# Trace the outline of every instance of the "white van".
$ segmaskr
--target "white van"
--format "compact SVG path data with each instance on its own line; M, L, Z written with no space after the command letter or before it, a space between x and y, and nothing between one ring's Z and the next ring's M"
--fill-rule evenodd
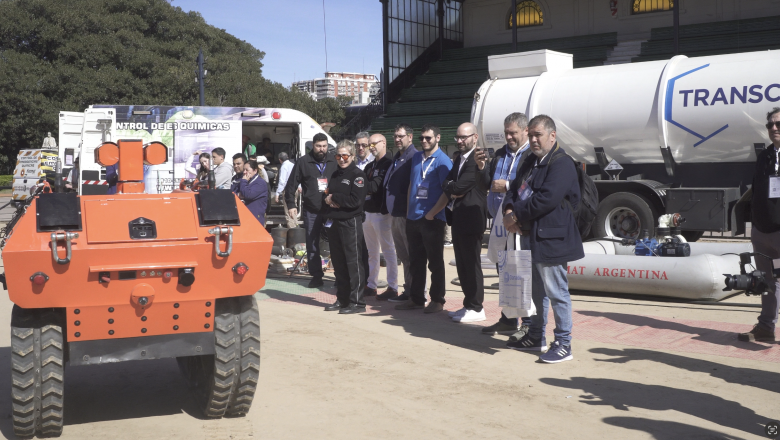
M104 168L94 162L94 149L106 141L115 141L119 139L140 139L145 142L160 141L169 147L169 160L165 164L146 167L145 172L146 192L151 193L167 193L178 187L181 179L193 179L199 156L221 146L226 152L226 160L230 162L234 154L242 152L242 138L245 134L259 149L265 138L270 140L269 148L273 153L273 159L267 168L273 171L267 226L284 222L283 213L279 206L270 206L278 178L278 154L285 151L293 161L311 149L313 136L318 133L326 134L331 148L335 148L335 142L311 117L297 110L274 108L216 107L198 107L94 105L82 112L59 112L59 154L62 159L64 175L68 175L78 161L78 193L84 195L105 194L108 189Z

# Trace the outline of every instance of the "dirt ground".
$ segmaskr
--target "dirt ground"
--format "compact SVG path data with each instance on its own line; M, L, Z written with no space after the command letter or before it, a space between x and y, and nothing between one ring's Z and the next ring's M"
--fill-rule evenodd
M757 317L758 309L734 306L706 306L610 297L575 295L574 361L552 365L537 362L537 355L505 349L505 337L481 336L479 325L453 324L444 313L434 315L394 310L393 305L370 300L368 314L341 316L321 308L334 299L330 281L325 291L304 288L307 281L271 278L258 294L262 324L261 383L249 416L239 419L204 420L197 411L174 360L152 360L66 368L65 421L64 439L304 439L419 439L486 438L666 439L711 438L739 439L762 438L766 421L780 419L780 346L773 344L738 343L733 332L748 330ZM0 332L0 386L0 435L11 439L9 331ZM497 291L490 291L485 302L490 324L498 318ZM449 285L447 309L459 309L462 296L458 286ZM0 314L7 329L12 304L4 294L0 298ZM757 303L757 298L741 296L727 300L733 303ZM456 276L454 267L448 266L448 280ZM448 262L453 257L451 248L444 250Z

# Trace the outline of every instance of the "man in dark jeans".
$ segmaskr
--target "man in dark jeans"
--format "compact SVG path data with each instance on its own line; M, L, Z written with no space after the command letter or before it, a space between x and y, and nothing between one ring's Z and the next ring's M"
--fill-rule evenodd
M444 258L443 258L445 215L440 207L438 212L432 211L443 193L442 187L452 167L452 162L446 154L437 147L441 137L439 127L425 124L422 129L420 140L423 151L416 153L411 161L410 183L408 189L408 210L406 228L411 276L410 299L396 306L397 310L425 309L424 313L434 313L443 309L446 286ZM426 260L431 273L430 304L425 307Z
M774 107L767 115L767 134L773 145L758 154L752 188L751 213L752 227L751 236L754 252L759 252L773 259L780 258L780 199L776 191L780 186L780 162L778 158L780 150L780 107ZM774 292L761 296L762 308L757 322L752 330L738 335L740 341L775 342L775 329L778 318L778 305L780 301L780 281L775 280L774 287ZM773 266L772 261L758 255L755 259L757 269L767 273L771 274Z
M567 270L568 262L579 260L585 256L576 220L573 215L580 201L581 195L575 165L558 144L555 122L547 115L538 115L528 122L529 146L532 154L523 161L509 190L511 198L505 208L503 222L508 232L521 234L522 249L530 249L532 257L532 298L537 312L531 319L528 333L516 342L508 342L506 347L523 351L538 351L544 353L539 359L546 363L557 363L572 360L572 303L568 287ZM555 322L555 341L546 347L545 331L550 307L552 308ZM549 305L543 300L549 297Z
M329 179L338 167L332 154L328 154L328 144L327 135L318 132L313 138L313 147L309 154L301 157L294 166L289 176L285 190L285 201L289 209L290 218L297 218L297 211L295 203L295 196L298 186L301 185L302 193L302 214L306 236L307 259L308 269L313 278L307 286L311 288L320 287L324 284L322 279L323 275L320 253L320 238L324 219L322 213L327 206L323 205L323 194L327 189Z

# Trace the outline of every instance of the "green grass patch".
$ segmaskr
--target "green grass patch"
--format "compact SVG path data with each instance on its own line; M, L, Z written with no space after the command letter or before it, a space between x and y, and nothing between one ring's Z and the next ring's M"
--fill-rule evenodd
M13 179L13 175L0 175L0 186L11 186L12 184Z

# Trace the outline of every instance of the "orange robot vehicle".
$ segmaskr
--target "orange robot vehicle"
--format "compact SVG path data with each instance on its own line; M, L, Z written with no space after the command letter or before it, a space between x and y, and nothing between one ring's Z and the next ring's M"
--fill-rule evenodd
M102 166L118 165L117 195L86 195L58 192L39 194L12 219L2 255L6 271L4 282L14 305L11 322L12 399L14 432L21 437L60 435L63 428L65 367L147 359L176 358L206 417L243 416L249 411L258 381L260 361L260 319L254 293L264 286L272 245L270 235L230 190L211 189L167 194L144 194L143 167L167 162L169 149L159 141L144 145L139 139L103 143L95 152L96 160Z

